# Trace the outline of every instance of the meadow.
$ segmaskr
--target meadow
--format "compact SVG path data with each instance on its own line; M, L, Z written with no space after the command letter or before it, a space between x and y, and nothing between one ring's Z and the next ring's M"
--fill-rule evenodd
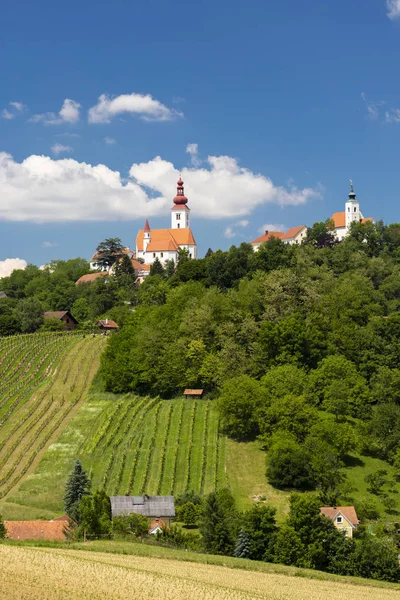
M307 573L301 570L255 562L253 570L240 564L250 562L223 557L210 557L218 564L207 564L200 562L178 561L173 559L59 548L32 547L0 544L0 595L6 600L44 600L123 599L185 599L191 597L202 600L247 600L253 598L273 600L340 600L389 600L398 598L400 586L349 578L344 578L315 573L313 578L307 578Z

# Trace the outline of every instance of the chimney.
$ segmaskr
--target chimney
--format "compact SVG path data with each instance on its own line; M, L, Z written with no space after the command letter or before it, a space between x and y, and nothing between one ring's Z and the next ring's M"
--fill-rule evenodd
M265 235L268 235L269 232L267 231L269 230L265 230Z
M108 318L106 318L106 325L108 325Z

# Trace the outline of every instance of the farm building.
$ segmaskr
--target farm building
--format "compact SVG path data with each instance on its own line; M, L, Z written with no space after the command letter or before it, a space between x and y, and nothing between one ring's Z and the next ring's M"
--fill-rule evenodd
M123 515L128 515L134 513L143 515L149 518L153 522L162 521L164 525L170 525L173 517L175 517L175 505L173 496L150 496L144 495L142 496L111 496L112 517Z
M62 321L66 330L74 330L78 324L77 320L73 317L69 311L49 311L44 313L44 319L56 319Z
M204 391L203 389L190 389L188 388L184 390L184 395L186 399L191 399L189 398L198 399L202 398Z
M359 522L354 506L350 506L342 507L321 507L320 510L321 513L332 521L337 529L344 531L346 537L353 537L353 532L358 526Z
M118 331L119 327L116 322L111 319L106 318L101 320L97 321L96 326L102 331L110 332L114 331L114 332Z
M23 521L3 521L6 529L6 538L14 540L39 540L62 541L66 540L66 535L68 531L70 520L68 516L64 516L50 521L41 520Z

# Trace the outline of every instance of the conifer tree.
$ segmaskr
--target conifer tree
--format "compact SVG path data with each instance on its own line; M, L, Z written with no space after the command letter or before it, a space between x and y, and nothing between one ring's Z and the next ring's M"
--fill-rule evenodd
M0 515L0 539L1 539L5 538L6 534L7 533L6 528L2 519L2 515Z
M163 266L158 258L156 258L152 264L150 268L150 275L159 275L164 276L165 272Z
M239 534L237 541L235 550L232 556L239 558L247 558L249 554L250 547L250 543L249 538L244 528L242 528Z
M66 484L65 490L64 501L66 514L79 523L79 517L78 506L83 496L91 494L90 493L91 482L79 459L77 459L73 469Z

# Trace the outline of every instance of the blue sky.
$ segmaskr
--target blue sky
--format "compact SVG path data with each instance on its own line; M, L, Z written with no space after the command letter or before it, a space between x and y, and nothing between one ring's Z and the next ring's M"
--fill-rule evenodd
M15 257L40 265L53 258L90 257L98 241L116 235L133 248L137 230L148 216L152 227L169 226L169 211L179 169L183 172L191 212L192 226L202 256L210 245L214 250L256 238L264 224L286 227L324 219L343 208L352 177L364 215L391 222L398 221L398 151L400 135L400 82L397 76L400 47L400 0L272 1L251 0L245 3L217 0L194 3L150 1L133 3L92 1L67 3L16 0L1 10L0 35L0 261Z

